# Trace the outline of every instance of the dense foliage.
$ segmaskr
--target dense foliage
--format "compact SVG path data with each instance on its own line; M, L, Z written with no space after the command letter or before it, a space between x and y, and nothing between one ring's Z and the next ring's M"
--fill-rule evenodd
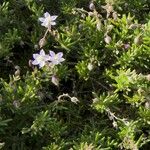
M58 0L2 0L0 3L0 99L0 148L6 150L65 150L117 150L121 149L130 150L148 150L150 146L150 1L148 0ZM39 18L44 16L45 12L55 16L56 24L53 22L47 30L46 22L42 27ZM47 57L51 62L45 62L45 53ZM40 65L35 65L40 58ZM44 52L41 59L42 48ZM50 50L50 56L47 55Z

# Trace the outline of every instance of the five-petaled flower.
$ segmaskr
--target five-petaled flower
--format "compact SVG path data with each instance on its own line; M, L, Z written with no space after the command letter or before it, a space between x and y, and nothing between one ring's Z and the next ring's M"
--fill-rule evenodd
M33 54L34 61L32 61L32 64L35 65L39 65L39 68L42 68L46 63L46 62L50 60L50 56L45 54L45 51L42 49L39 54Z
M56 25L56 22L55 21L58 16L54 15L55 16L51 16L47 11L45 14L44 12L44 17L40 17L39 20L43 23L40 25L47 27L45 28L51 29L52 24L53 25Z
M54 51L50 51L50 59L51 63L55 65L59 64L65 60L66 59L62 58L63 54L64 53L60 52L56 54L55 53Z

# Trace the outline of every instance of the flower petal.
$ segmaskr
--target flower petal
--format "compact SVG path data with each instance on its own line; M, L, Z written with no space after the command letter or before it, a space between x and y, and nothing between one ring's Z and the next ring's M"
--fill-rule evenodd
M51 15L47 12L45 13L44 14L45 19L46 18L50 16Z
M33 61L32 62L33 65L38 65L40 63L36 60L35 60Z
M42 61L39 63L39 68L40 68L44 67L45 63L46 62Z
M60 62L62 62L66 60L64 58L60 58L59 61Z
M45 56L45 51L42 49L41 48L40 55Z
M55 61L53 57L50 57L50 58L49 62L50 60L53 65L54 63L53 62Z
M53 21L59 16L53 15L55 16L51 16L51 20Z
M48 28L50 25L51 24L47 21L44 21L43 23L43 27L44 26ZM41 23L41 25L42 25L42 24Z
M55 57L55 52L53 51L49 51L49 53L51 57Z
M53 22L49 23L52 25L56 25L56 22L51 21Z
M64 53L60 52L56 54L58 58L58 59L62 57L64 55L62 54Z
M40 16L39 21L44 22L45 20L45 18L41 17Z
M50 60L50 56L48 55L46 55L44 56L45 60L46 61Z
M63 58L60 59L61 63L62 62L66 60Z
M56 63L57 65L58 60L53 57L50 57L50 59L51 63L55 65Z
M47 27L45 22L44 22L40 25Z
M59 81L57 77L54 75L53 75L51 79L51 82L57 86L59 85Z
M33 58L36 59L38 56L39 58L39 54L33 54Z

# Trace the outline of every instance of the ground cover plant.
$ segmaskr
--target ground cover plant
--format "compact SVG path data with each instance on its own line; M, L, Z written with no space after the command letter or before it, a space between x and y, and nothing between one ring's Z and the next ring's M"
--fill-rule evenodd
M0 149L9 150L77 150L149 150L150 146L150 1L147 0L57 0L2 0L0 3L0 103Z

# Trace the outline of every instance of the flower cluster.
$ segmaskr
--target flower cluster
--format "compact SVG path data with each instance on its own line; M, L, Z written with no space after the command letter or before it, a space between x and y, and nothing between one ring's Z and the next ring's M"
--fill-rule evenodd
M60 52L56 54L55 53L54 51L49 51L49 55L45 54L45 51L42 49L41 49L39 54L33 54L34 61L32 61L32 64L35 65L39 65L39 68L41 68L45 66L45 64L49 62L50 63L53 65L57 65L64 61L65 59L63 58L63 54L64 53ZM39 19L42 23L41 25L46 27L47 28L51 30L51 26L54 25L56 25L56 22L55 21L58 16L54 15L55 16L51 16L47 11L45 14L44 12L44 17L40 17ZM42 37L42 43L44 38L45 41L45 36L43 39Z
M55 53L55 52L50 50L49 53L50 54L45 54L45 52L42 48L39 53L33 54L33 59L35 59L31 62L33 66L34 65L38 65L40 69L41 68L43 67L47 64L50 67L52 67L56 65L61 64L65 59L63 57L63 53L61 52ZM39 21L43 22L40 24L48 29L47 30L44 35L42 39L39 42L39 44L40 48L44 46L46 42L46 38L45 38L47 34L47 33L52 32L51 27L52 26L56 25L56 22L55 21L58 16L51 16L47 11L45 14L44 12L44 17L40 17L39 20ZM52 68L51 73L51 82L57 86L59 85L59 79L56 74L57 74L56 71L55 72Z
M54 51L49 51L49 55L45 54L45 51L42 49L39 54L33 54L34 61L32 61L32 64L35 65L39 65L39 68L45 67L43 66L48 62L49 62L53 65L57 65L64 61L65 59L61 57L63 57L63 53L61 52L60 52L56 54L55 53Z

